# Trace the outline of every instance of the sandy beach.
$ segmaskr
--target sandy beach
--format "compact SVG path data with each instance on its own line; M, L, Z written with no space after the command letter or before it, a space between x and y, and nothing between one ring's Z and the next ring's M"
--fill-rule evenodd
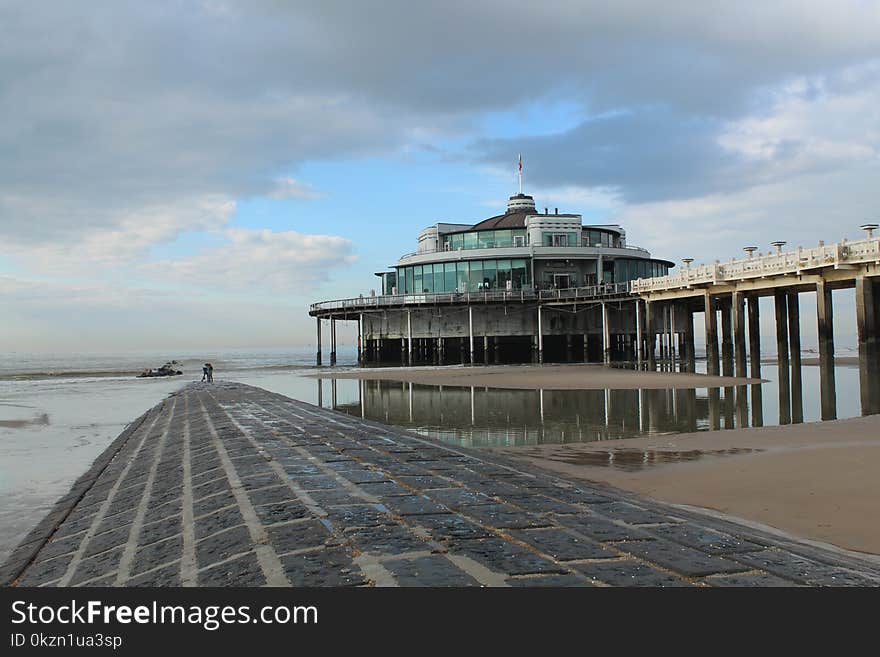
M469 367L457 366L430 368L399 368L363 369L333 372L325 371L312 375L321 378L387 380L446 386L470 386L517 389L586 390L611 388L616 389L670 389L730 386L759 383L760 379L714 376L695 373L650 372L615 368L591 364L570 365L542 365Z
M880 443L880 415L835 421L785 426L683 434L593 443L497 449L493 450L551 470L587 480L603 482L665 502L700 507L773 527L797 536L871 554L880 554Z

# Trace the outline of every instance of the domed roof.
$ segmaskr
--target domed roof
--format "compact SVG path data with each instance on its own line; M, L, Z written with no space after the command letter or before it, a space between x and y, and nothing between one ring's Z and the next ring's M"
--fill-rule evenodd
M504 214L488 218L474 225L470 230L485 230L515 228L521 228L525 227L525 217L536 213L536 209L533 197L520 193L509 198L507 212Z

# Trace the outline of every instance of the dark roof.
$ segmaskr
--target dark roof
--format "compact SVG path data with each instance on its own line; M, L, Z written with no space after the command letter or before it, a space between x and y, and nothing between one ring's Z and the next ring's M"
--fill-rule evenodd
M512 228L521 228L525 227L525 217L529 215L534 215L535 211L525 212L518 211L495 216L484 220L476 224L468 230L473 231Z

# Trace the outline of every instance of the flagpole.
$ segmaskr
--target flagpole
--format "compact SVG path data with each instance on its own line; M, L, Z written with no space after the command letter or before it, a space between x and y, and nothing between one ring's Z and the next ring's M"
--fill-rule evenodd
M522 157L520 152L519 157L518 165L519 187L519 194L521 195L523 193L523 189L522 178L523 180L522 171Z

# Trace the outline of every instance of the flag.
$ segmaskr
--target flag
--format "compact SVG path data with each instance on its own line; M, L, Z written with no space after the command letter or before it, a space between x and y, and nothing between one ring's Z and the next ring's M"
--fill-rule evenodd
M523 166L522 165L522 158L521 154L519 154L519 157L518 168L519 171L521 174Z

